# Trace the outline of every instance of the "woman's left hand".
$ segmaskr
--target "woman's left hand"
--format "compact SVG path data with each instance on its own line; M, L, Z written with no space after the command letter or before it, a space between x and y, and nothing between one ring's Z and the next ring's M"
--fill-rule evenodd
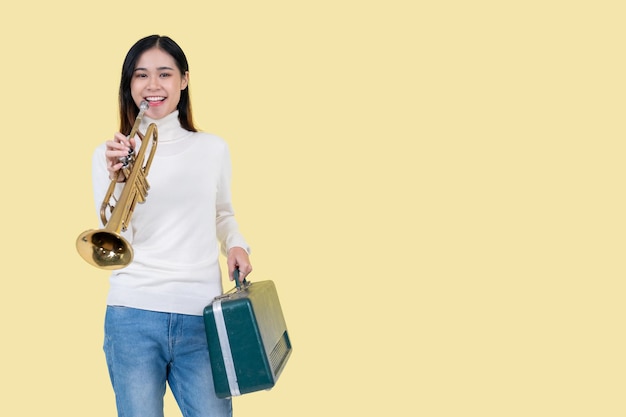
M239 280L242 282L252 271L252 266L251 266L248 253L241 247L233 247L228 251L227 262L229 276L229 280L234 280L233 274L235 269L239 269Z

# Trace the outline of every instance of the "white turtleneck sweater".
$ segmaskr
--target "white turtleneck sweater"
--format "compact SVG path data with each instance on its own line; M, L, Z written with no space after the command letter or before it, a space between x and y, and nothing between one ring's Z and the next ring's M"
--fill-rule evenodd
M221 274L218 260L221 246L222 253L226 254L230 248L238 246L249 252L249 248L238 227L231 202L231 162L227 143L217 136L200 132L190 132L181 128L177 110L161 120L153 120L144 116L139 131L146 132L149 123L156 123L158 130L158 145L147 178L150 188L145 202L136 205L128 230L121 233L131 244L134 250L134 259L129 266L111 273L107 304L156 311L196 315L202 315L204 307L216 296L222 293ZM110 183L106 166L104 142L93 153L92 176L96 209L99 217L100 207ZM120 194L124 184L117 184L116 197Z

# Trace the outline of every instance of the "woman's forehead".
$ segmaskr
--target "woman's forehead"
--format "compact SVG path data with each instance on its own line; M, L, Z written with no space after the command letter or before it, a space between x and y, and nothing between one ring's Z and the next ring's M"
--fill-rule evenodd
M176 62L172 56L166 52L158 48L152 48L144 52L143 52L137 61L135 69L143 68L144 69L157 69L168 68L172 69L177 68Z

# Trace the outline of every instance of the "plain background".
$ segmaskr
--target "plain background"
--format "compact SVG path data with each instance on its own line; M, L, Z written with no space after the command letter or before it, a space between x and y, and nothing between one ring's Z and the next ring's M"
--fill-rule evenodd
M0 12L2 149L0 214L2 267L0 317L3 388L0 415L115 416L115 410L102 350L102 326L108 274L85 263L75 252L75 237L98 224L91 195L90 162L92 150L117 130L117 91L122 60L133 42L152 33L172 36L185 50L191 65L190 91L198 126L227 140L232 151L234 203L239 222L253 249L254 280L273 279L278 289L295 351L275 389L234 399L236 416L332 416L355 415L406 416L625 416L626 363L624 235L625 73L625 7L621 1L399 1L291 1L91 2L62 0L11 3ZM180 415L168 392L167 416Z

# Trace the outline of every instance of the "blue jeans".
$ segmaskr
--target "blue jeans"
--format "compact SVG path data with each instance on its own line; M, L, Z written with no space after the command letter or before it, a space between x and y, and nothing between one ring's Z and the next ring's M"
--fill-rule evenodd
M232 417L232 399L217 399L214 389L203 317L178 314L156 312L123 307L108 306L105 319L105 334L104 349L115 397L119 417L163 417L163 401L167 381L184 417Z

